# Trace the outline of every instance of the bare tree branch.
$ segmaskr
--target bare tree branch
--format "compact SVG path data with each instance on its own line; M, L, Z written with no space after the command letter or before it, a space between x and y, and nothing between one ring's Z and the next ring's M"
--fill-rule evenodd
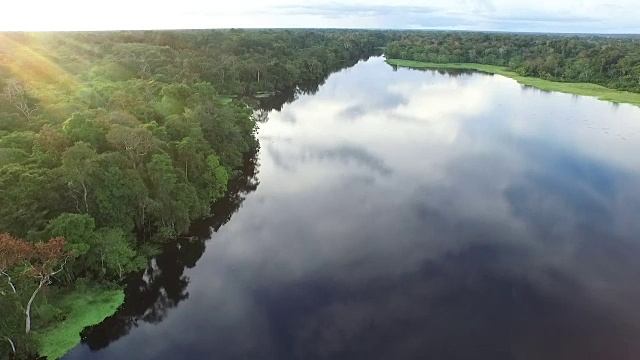
M16 354L16 348L15 344L10 338L5 336L4 338L10 343L12 350L13 354Z
M5 86L3 96L26 117L30 122L35 112L40 108L36 105L30 105L28 101L28 97L27 90L23 84L19 80L15 78L10 78Z
M13 293L17 293L17 291L13 283L12 284L12 279L10 275L5 271L0 271L0 274L5 275L8 279L8 283L9 285L12 289Z

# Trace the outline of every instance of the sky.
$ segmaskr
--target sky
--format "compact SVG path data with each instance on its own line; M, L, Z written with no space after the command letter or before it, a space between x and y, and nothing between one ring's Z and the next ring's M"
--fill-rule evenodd
M61 30L169 29L198 28L371 28L502 31L590 33L640 33L640 0L431 0L427 1L405 0L330 1L322 0L182 0L176 1L154 0L25 0L15 1L11 0L4 4L0 13L0 31Z

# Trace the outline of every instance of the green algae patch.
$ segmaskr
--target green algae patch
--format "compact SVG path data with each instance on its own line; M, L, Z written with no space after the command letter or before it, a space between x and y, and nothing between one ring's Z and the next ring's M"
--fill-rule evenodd
M53 304L65 314L64 320L38 330L36 335L39 343L39 354L46 357L50 360L59 359L81 342L80 332L86 327L98 324L108 317L114 314L124 301L124 292L120 290L110 290L99 288L90 288L79 291L73 291L60 296Z

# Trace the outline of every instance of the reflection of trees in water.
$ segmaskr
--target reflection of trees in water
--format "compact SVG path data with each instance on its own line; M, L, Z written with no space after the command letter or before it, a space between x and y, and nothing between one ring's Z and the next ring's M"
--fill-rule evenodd
M268 121L268 119L269 111L263 109L259 109L254 111L253 116L254 120L259 123L264 123Z
M456 78L461 76L466 75L477 73L480 71L465 69L439 69L434 71L441 75L446 75L452 78ZM484 73L488 75L494 75L489 73Z
M537 92L549 94L553 92L553 91L542 89L534 86L523 84L520 85L521 89L527 91Z
M328 78L335 71L330 71L321 78L316 80L300 84L295 87L293 87L269 97L257 99L257 107L263 110L268 111L274 110L281 111L284 105L292 102L299 98L300 95L312 95L316 94L320 87L325 83ZM337 71L354 66L357 63L362 60L366 60L371 56L363 56L363 57L347 61L343 63L341 69L334 69Z
M414 68L414 70L431 73L431 72L435 72L441 75L445 75L451 78L456 78L461 76L466 75L481 73L488 75L494 75L494 74L481 71L477 70L456 68L442 68L434 69L424 68L422 69L418 68ZM389 65L392 66L394 71L398 70L398 65Z
M230 183L227 196L213 204L211 217L193 224L190 235L166 246L162 253L153 259L145 271L131 276L126 288L126 301L116 313L98 325L85 329L82 334L83 342L89 345L92 351L107 347L110 343L128 334L132 328L137 326L139 322L158 323L164 320L170 310L189 297L187 290L189 279L184 273L185 269L194 267L206 249L205 241L211 237L211 230L216 231L223 225L228 222L233 214L238 211L247 195L256 190L259 183L257 179L257 153L246 159L245 164L240 174Z

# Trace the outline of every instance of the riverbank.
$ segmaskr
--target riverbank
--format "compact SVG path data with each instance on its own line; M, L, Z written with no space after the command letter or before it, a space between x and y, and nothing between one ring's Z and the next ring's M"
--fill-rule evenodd
M120 290L112 290L96 287L72 291L55 298L51 301L55 307L60 310L60 316L64 317L63 321L57 322L36 331L38 339L38 351L41 356L45 356L50 360L59 359L81 342L80 332L86 327L98 324L108 317L114 314L124 301L124 292Z
M628 92L607 88L603 86L589 83L570 83L550 81L538 78L528 77L522 76L504 67L490 65L471 63L444 63L444 64L395 59L387 59L386 62L391 65L419 69L462 69L475 70L492 74L500 75L511 78L524 85L532 86L545 91L553 91L584 96L596 97L601 100L617 103L625 103L640 107L640 94Z

